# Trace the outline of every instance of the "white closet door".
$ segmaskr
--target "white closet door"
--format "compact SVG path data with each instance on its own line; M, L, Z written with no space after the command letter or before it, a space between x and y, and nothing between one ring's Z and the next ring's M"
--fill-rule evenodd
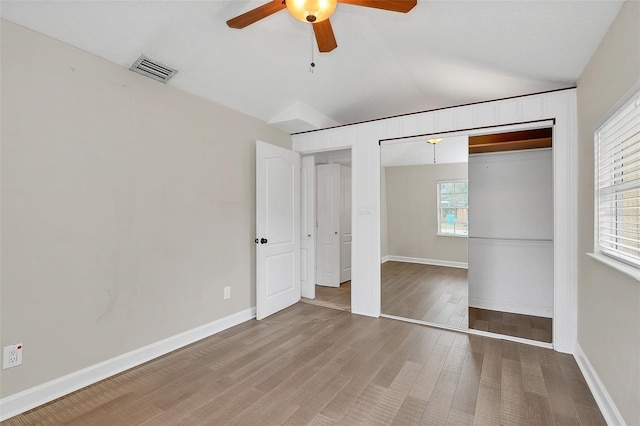
M316 279L318 285L340 287L340 168L340 164L317 165L317 204L317 252Z

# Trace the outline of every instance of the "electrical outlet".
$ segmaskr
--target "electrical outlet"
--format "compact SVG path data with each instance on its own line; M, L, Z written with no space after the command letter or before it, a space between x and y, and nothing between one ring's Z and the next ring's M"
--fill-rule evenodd
M19 344L11 345L3 348L3 369L14 367L22 364L22 358L23 346L20 342Z
M230 286L226 286L225 288L224 286L224 299L230 299L231 295L231 290Z

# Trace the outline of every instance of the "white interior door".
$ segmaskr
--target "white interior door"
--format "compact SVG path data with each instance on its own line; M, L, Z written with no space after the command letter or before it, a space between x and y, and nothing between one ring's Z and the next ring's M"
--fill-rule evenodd
M340 164L335 164L317 165L317 254L316 277L318 285L340 287L340 208Z
M315 210L316 192L316 179L315 156L308 156L301 159L301 269L301 296L310 299L315 299L316 267L316 218Z
M340 196L341 200L340 207L340 281L342 283L351 280L351 244L352 240L351 221L351 168L343 165L340 166L341 175L341 187Z
M256 141L256 301L257 319L262 319L295 303L300 300L300 159L297 153L259 141Z

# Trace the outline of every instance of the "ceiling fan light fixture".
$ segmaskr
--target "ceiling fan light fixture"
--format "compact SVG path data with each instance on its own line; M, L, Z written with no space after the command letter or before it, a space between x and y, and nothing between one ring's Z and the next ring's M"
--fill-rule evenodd
M436 164L436 144L437 144L442 141L443 141L443 138L434 138L430 139L427 139L426 142L432 145L433 145L433 163Z
M336 8L337 4L337 0L286 0L286 6L290 14L297 19L303 22L310 23L318 23L327 20L332 15Z

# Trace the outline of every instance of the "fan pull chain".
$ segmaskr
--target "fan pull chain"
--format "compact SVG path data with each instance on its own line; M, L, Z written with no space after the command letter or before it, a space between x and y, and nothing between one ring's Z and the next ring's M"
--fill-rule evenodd
M314 73L314 69L316 65L314 61L314 48L315 34L313 30L313 28L310 24L311 31L310 38L310 54L311 60L309 70L309 72L313 74Z

